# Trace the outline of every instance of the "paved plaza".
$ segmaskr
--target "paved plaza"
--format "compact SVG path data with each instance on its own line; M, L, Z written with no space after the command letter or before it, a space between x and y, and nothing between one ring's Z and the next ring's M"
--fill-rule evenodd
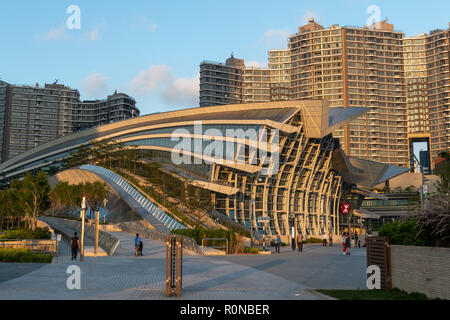
M317 300L328 298L317 293L312 289L365 289L365 249L354 249L352 256L343 256L340 251L340 246L328 247L324 248L319 245L306 245L303 253L294 252L289 248L283 248L281 254L250 256L226 256L210 257L195 255L185 255L183 267L183 287L181 299L194 300ZM68 243L64 242L61 247L61 256L54 259L53 263L49 265L0 263L0 299L53 299L57 300L90 299L136 300L167 299L164 294L165 282L165 248L160 242L145 240L144 257L134 257L133 235L115 231L114 235L122 241L115 255L110 257L87 257L84 262L72 262L69 255ZM66 270L72 263L81 267L81 290L69 290L66 285L67 277Z

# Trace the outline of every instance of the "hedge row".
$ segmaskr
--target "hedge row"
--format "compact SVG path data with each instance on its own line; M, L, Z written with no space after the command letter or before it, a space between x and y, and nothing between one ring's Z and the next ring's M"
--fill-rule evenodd
M199 227L193 229L187 229L173 230L172 233L186 236L192 238L196 241L198 245L202 245L202 238L225 238L232 241L236 241L236 237L234 232L222 229L211 230ZM223 242L217 241L211 241L207 243L210 245L223 245Z
M3 240L16 240L31 239L46 240L50 240L51 238L51 233L47 227L43 228L37 228L34 230L23 229L15 230L9 230L5 231L1 234L0 235L0 239Z
M8 262L13 263L11 262L28 263L52 263L53 256L48 254L40 253L35 253L28 249L20 249L0 248L0 262Z

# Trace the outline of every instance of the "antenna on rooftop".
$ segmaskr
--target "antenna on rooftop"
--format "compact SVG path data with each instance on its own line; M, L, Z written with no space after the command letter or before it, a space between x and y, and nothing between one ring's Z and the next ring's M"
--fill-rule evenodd
M55 79L55 82L52 84L56 85L58 83L59 79Z

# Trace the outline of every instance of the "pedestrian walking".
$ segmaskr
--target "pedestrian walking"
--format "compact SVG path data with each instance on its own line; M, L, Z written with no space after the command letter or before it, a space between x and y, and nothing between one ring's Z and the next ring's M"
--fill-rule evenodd
M329 246L332 247L333 245L333 237L331 231L329 234Z
M76 260L77 258L77 254L80 247L79 239L77 235L77 233L76 231L71 239L71 243L72 259L70 260Z
M298 251L301 252L303 251L303 235L301 231L298 235L297 242L298 240Z
M276 252L279 253L280 253L281 243L281 237L277 232L276 237Z
M356 231L354 238L354 247L355 249L358 245L358 234Z
M140 245L142 241L142 240L139 235L140 234L136 233L135 242L135 256L139 256L139 251Z
M293 252L294 250L295 252L296 246L296 241L295 237L292 237L291 244Z
M143 256L143 242L141 239L139 246L139 255L142 256Z
M351 255L350 250L351 252L351 238L350 234L347 234L345 245L346 247L346 255Z
M327 246L328 236L327 232L325 232L323 236L323 247L326 247Z
M344 232L342 234L342 239L343 251L343 255L347 254L346 253L346 242L347 234L348 233Z

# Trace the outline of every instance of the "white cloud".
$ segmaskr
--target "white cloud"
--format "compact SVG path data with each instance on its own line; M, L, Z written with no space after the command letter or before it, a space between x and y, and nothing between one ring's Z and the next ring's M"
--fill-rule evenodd
M322 22L322 18L320 14L316 12L307 10L300 18L300 24L303 25L308 24L308 20L312 18L316 21L314 22L320 23Z
M89 32L88 37L90 41L95 41L99 39L100 37L100 31L104 28L105 24L106 23L102 23L102 24L96 26L93 30Z
M89 33L89 38L91 41L95 41L98 40L99 36L99 30L97 29L94 30Z
M152 23L148 26L148 30L152 32L156 32L159 28L159 26L157 24L153 23Z
M245 65L248 67L262 68L266 68L268 67L268 63L267 62L251 61L245 61Z
M161 95L164 101L169 104L175 104L178 106L189 106L193 107L198 106L199 102L199 88L200 80L198 74L195 78L174 78L169 84L162 92Z
M169 67L164 65L159 65L155 66L152 66L148 69L141 72L133 78L130 84L131 90L134 94L143 95L159 89L167 84L172 76L171 71Z
M286 29L268 29L264 34L264 38L266 42L266 45L270 48L282 48L286 47L287 43L287 40L289 36L292 32Z
M141 30L151 32L155 32L159 30L159 25L156 23L150 20L148 17L144 16L140 16L137 20L133 25L132 27L137 30Z
M50 29L46 34L42 35L38 35L35 37L37 40L56 41L61 40L65 40L68 38L66 33L64 25L59 26L61 27Z
M83 80L82 85L83 88L85 92L88 96L101 96L105 94L107 90L107 86L106 82L108 79L107 77L99 73L93 73Z
M134 94L141 96L152 93L156 93L166 104L175 104L178 106L197 106L199 102L199 76L192 78L182 78L174 76L171 69L165 65L158 65L156 66L152 66L148 69L140 72L129 82L130 91Z

